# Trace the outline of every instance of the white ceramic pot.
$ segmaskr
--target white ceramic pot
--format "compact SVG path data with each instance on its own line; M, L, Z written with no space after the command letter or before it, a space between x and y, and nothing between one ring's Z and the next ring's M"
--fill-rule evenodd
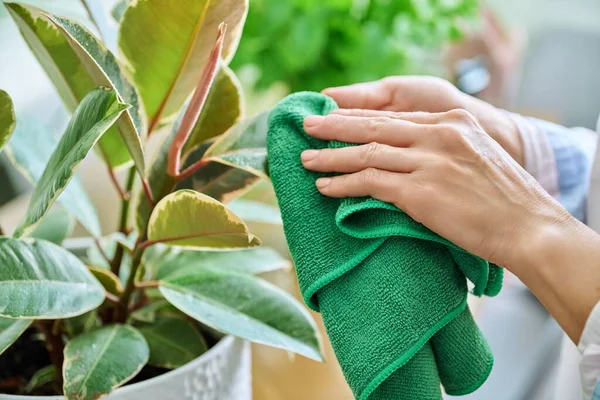
M152 379L120 388L105 398L108 400L224 400L252 400L250 347L249 343L231 336L226 336L216 345L200 357L184 366ZM0 395L0 400L64 400L63 396L52 396L51 397Z

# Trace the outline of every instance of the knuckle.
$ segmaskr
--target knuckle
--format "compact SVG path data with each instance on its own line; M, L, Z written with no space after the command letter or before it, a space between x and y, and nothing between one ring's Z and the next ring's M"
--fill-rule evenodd
M360 151L360 160L364 163L371 161L376 158L378 154L380 151L380 144L376 142L371 142L371 143L361 146Z
M398 76L389 76L381 79L380 80L381 85L388 88L392 88L398 85L401 81L402 77Z
M390 123L391 119L387 117L377 117L373 118L369 118L366 123L366 129L368 133L369 137L374 139L380 136L388 124Z
M450 110L447 114L450 119L454 121L465 123L469 123L470 124L474 122L474 118L471 113L467 111L464 109L452 109L454 110Z
M363 171L360 175L361 182L364 184L371 185L379 181L382 172L375 168L368 168L364 170Z

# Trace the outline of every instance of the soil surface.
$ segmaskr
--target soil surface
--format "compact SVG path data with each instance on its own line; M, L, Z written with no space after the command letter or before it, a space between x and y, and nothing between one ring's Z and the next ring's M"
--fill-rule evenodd
M58 395L62 394L62 388L55 383L50 383L30 392L25 391L26 385L37 371L51 364L50 358L40 333L36 328L30 328L22 334L20 338L7 349L4 353L0 354L0 394L35 395L39 396ZM167 369L159 368L151 366L145 366L127 385L153 378L170 371ZM203 327L199 327L210 349L221 339L222 335Z

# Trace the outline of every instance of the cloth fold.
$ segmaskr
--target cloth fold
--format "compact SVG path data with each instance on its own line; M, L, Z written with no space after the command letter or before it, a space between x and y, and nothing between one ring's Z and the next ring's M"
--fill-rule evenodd
M269 171L281 210L286 237L296 268L301 291L307 305L322 315L328 335L347 381L358 399L441 399L440 383L447 393L458 395L470 393L482 385L492 369L493 357L467 306L467 278L474 284L473 294L496 295L502 285L502 270L463 250L432 232L393 205L370 198L333 199L320 195L315 186L315 179L327 175L306 170L302 165L300 155L303 150L342 147L350 144L318 140L307 135L303 128L303 119L310 115L326 115L338 107L333 100L318 93L296 93L281 101L272 111L269 118L268 149Z

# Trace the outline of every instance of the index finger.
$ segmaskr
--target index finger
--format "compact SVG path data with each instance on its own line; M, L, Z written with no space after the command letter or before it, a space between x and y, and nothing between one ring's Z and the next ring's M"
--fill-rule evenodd
M397 147L411 147L424 137L429 132L436 126L416 124L412 122L384 117L371 118L330 114L326 116L310 116L305 119L304 126L306 133L313 137L324 140L333 140L343 142L360 144L374 142Z

